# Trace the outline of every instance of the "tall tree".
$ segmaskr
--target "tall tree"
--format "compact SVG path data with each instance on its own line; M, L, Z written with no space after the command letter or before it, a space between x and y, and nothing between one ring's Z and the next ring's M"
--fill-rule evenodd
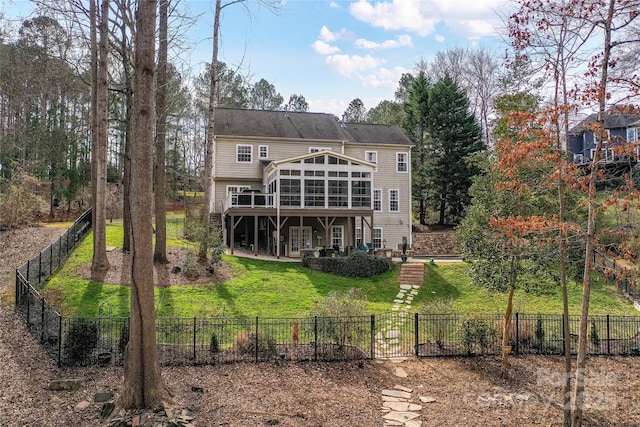
M135 49L135 86L134 109L135 135L131 142L132 164L136 165L131 171L131 191L135 196L131 198L131 234L132 246L130 332L124 363L124 385L120 403L124 408L155 408L162 407L165 394L157 355L154 298L153 252L152 233L153 169L155 42L157 0L140 0L136 14Z
M288 111L297 112L307 112L309 109L309 105L306 100L304 96L300 94L291 94L287 103Z
M417 76L411 79L411 86L405 101L403 105L404 109L404 117L402 123L402 127L407 135L414 144L412 151L412 187L413 199L418 201L418 217L420 224L426 224L426 220L427 198L429 189L426 172L427 159L430 155L428 142L429 142L428 124L429 116L429 94L431 85L424 72L419 72Z
M396 125L401 126L404 115L403 103L398 102L383 100L376 106L370 109L367 114L367 123L379 124Z
M262 110L276 110L280 109L283 103L283 98L281 94L276 91L275 86L263 78L256 82L251 89L250 100L250 106L255 109Z
M92 54L92 58L96 59L94 84L97 86L94 90L95 111L93 117L95 130L92 134L92 155L92 216L94 241L93 246L94 251L91 272L92 279L100 282L109 268L109 263L106 250L106 192L107 170L107 153L108 143L107 132L108 64L108 24L109 0L102 0L99 29L100 37L98 52ZM92 0L91 4L95 11L96 6ZM92 52L96 49L92 45Z
M167 112L167 67L168 45L168 18L169 0L160 0L159 21L159 43L156 97L156 125L154 173L155 224L156 236L154 250L154 261L163 264L167 264L166 242L167 238L166 229L166 186L165 159Z
M470 201L469 191L472 177L479 172L478 168L469 162L470 156L485 149L485 145L482 140L482 132L473 114L469 113L469 102L465 94L448 75L434 84L429 94L429 114L427 123L430 140L425 174L429 184L430 192L427 198L439 213L439 224L458 223L464 215L464 210Z
M351 123L364 123L367 119L366 115L367 111L364 104L360 98L354 98L349 104L347 108L344 112L342 118L344 122Z

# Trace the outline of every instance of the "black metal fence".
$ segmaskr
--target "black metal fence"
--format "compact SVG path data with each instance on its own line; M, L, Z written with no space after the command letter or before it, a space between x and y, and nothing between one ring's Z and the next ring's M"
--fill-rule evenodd
M470 356L483 354L502 355L502 316L497 315L425 314L392 311L392 312L360 317L248 318L158 318L156 324L157 347L160 363L164 365L209 364L249 361L256 362L282 359L300 361L327 361L415 357ZM61 316L45 299L31 283L43 283L91 227L91 215L88 211L59 239L37 256L16 270L16 309L50 356L58 361L58 365L100 365L121 364L129 333L129 318L70 318ZM576 351L579 316L570 316L570 336L564 337L562 325L563 315L533 315L517 313L513 317L509 344L515 354L562 354L565 340L571 340L572 349ZM590 316L588 353L592 355L640 355L640 316L606 316Z
M38 255L29 260L16 270L15 304L16 310L23 318L32 334L38 338L47 352L60 361L61 347L61 341L64 319L45 299L39 292L37 288L59 267L67 256L91 229L92 218L91 210L86 210L69 228L66 232Z
M454 314L432 315L393 312L360 317L334 318L313 317L296 318L158 318L156 328L157 346L160 363L164 365L189 365L240 362L259 362L282 359L296 361L333 361L411 357L502 355L501 315L464 315ZM47 351L61 365L94 365L121 364L128 337L128 318L68 318L57 315L42 300L30 310L30 327ZM509 343L514 354L563 354L564 338L562 331L562 315L531 315L516 313L513 318ZM591 316L589 322L588 354L593 355L640 355L640 317L608 316ZM578 315L570 317L571 333L568 338L575 354L579 319Z

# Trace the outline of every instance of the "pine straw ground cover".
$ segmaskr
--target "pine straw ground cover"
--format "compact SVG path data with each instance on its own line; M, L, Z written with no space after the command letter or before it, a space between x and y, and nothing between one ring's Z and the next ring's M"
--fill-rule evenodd
M413 399L417 404L419 396L431 397L436 401L423 404L418 416L423 426L560 426L562 414L560 410L562 360L556 357L527 356L513 358L511 380L499 379L500 365L496 357L404 360L400 362L372 361L340 363L297 363L293 362L179 367L162 367L163 377L171 396L165 415L153 414L154 425L169 425L169 420L185 414L194 426L383 426L381 391L399 385L413 389ZM113 392L116 397L122 386L122 368L58 368L42 351L12 310L13 270L56 238L56 231L46 228L33 228L0 233L1 286L0 325L0 426L103 426L112 424L113 419L103 420L100 415L102 404L93 402L94 394L103 391ZM586 426L640 426L640 358L598 357L589 359L589 394ZM80 389L73 391L51 391L45 386L55 378L77 378L82 379Z

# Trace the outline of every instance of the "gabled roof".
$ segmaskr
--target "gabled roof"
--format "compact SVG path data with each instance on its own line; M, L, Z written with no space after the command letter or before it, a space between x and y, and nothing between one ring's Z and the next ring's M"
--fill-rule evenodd
M357 124L343 123L338 122L333 114L321 113L297 112L217 108L215 122L215 132L217 136L255 137L312 140L345 141L357 143L407 145L414 145L399 127L394 125Z
M279 160L269 161L267 164L263 163L264 169L272 169L281 165L290 163L295 162L302 162L306 159L316 157L320 155L326 155L344 160L373 169L377 168L377 165L366 161L349 156L336 152L328 150L323 150L325 151L320 151L283 159Z
M635 125L640 119L640 115L636 114L626 114L618 112L614 110L610 110L605 114L604 123L604 128L607 129L624 128ZM588 125L597 122L597 113L593 113L572 128L569 132L572 136L583 132L588 129Z

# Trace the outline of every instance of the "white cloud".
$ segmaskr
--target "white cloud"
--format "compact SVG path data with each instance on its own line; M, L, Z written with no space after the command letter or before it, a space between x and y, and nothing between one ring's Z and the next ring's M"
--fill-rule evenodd
M316 40L311 46L315 51L319 53L324 55L328 55L336 53L340 51L340 49L336 46L332 46L320 40Z
M387 40L380 43L363 39L358 39L355 41L355 45L360 48L373 49L377 49L375 50L394 48L405 46L413 46L412 38L408 35L401 35L395 40Z
M362 82L364 87L371 88L396 88L403 73L410 72L405 67L397 66L390 69L384 67L378 68L367 74L359 77Z
M331 55L326 58L326 64L336 72L346 77L351 77L355 73L366 72L375 68L384 63L384 60L368 55L364 56L354 55Z
M340 7L335 1L331 1L329 5L330 8L339 9Z
M493 35L496 33L496 29L501 23L496 11L507 4L507 0L458 0L454 2L450 0L433 0L429 1L417 0L359 0L350 5L350 12L356 19L387 30L398 30L411 31L423 36L433 33L437 23L442 22L459 35L471 38Z
M435 34L434 37L437 42L441 43L445 41L445 37L444 36L439 34Z
M430 18L426 16L419 10L420 1L412 0L393 0L393 2L378 2L374 4L367 0L361 0L351 4L350 9L351 14L357 19L368 23L376 27L381 27L387 30L406 30L413 31L423 36L427 35L434 30L437 19Z
M339 40L350 40L354 38L353 34L348 31L344 28L337 32L330 31L326 25L323 25L320 31L319 39L325 42L333 42Z

